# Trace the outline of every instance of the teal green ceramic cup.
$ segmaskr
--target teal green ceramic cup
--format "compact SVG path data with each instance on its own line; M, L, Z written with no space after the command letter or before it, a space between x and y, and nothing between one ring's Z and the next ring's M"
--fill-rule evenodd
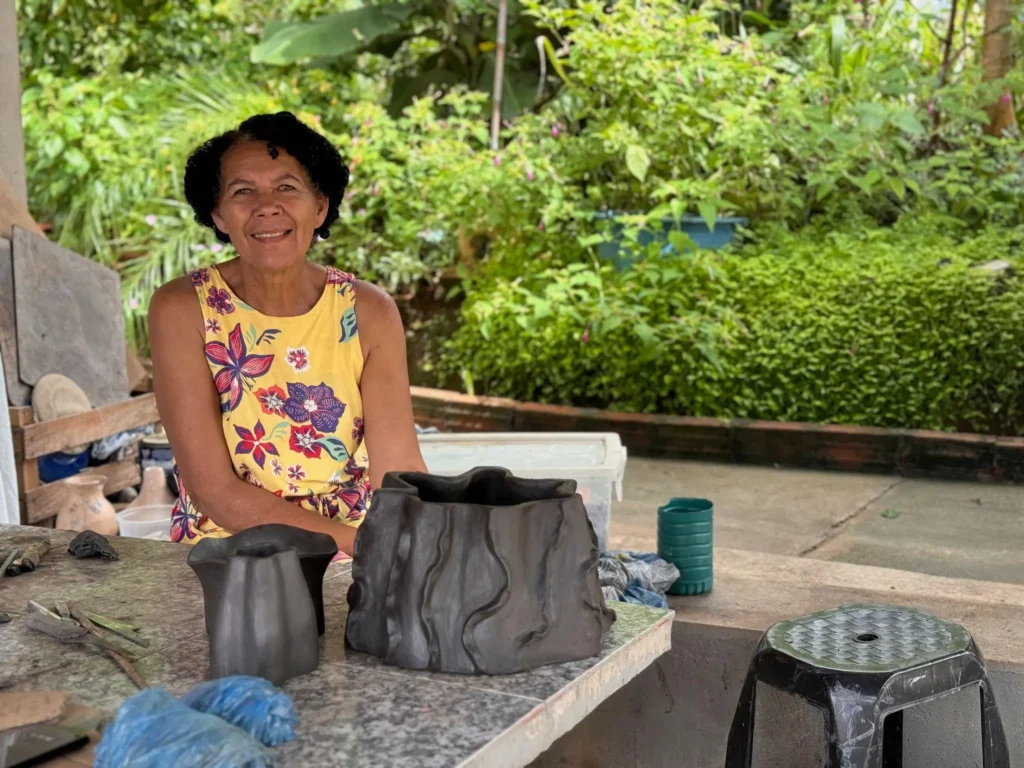
M713 505L709 500L696 498L674 498L658 509L658 555L676 566L680 572L680 577L669 589L669 593L675 595L696 595L711 591L713 583Z

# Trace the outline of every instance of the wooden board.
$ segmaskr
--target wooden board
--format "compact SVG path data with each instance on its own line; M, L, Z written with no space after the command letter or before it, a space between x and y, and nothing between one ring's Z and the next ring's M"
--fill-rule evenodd
M15 310L20 381L33 386L44 374L64 374L81 387L95 408L124 401L129 395L126 370L125 338L119 273L16 226L12 238Z
M0 731L54 721L62 716L70 696L69 691L23 691L21 692L0 692Z
M62 509L66 501L65 487L63 481L44 484L26 493L24 499L24 523L31 525L56 516ZM105 477L104 494L110 495L141 482L141 471L137 457L85 469L79 474L97 474Z
M21 381L19 372L16 327L14 307L14 282L11 240L0 236L0 355L2 359L8 402L15 406L25 405L29 401L31 388Z
M32 217L24 203L14 191L1 172L0 175L0 237L7 238L11 237L13 227L16 226L44 237L43 231Z
M22 427L34 422L34 418L31 406L13 406L8 408L8 413L10 421L12 427Z
M21 450L23 458L32 459L77 445L87 444L117 433L157 422L159 418L154 394L149 393L77 415L42 423L31 424L22 428L20 439L16 441L16 451Z

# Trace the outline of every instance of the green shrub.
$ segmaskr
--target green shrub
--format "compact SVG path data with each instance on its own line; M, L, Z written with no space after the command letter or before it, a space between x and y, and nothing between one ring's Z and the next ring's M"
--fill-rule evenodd
M503 280L471 290L462 312L463 324L444 347L437 371L450 382L461 379L477 393L629 411L938 429L962 429L1009 434L1024 433L1024 278L995 275L976 266L1019 249L1024 240L1024 229L978 236L943 234L946 221L909 222L894 229L860 229L837 233L816 226L794 235L781 228L763 232L758 244L730 253L647 259L625 274L568 267L517 282Z

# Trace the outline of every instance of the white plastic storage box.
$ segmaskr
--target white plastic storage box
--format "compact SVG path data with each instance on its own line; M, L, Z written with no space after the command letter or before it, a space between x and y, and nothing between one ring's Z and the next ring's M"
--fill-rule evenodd
M598 538L600 550L606 552L608 545L612 489L615 489L617 500L622 501L622 482L628 453L616 433L469 433L419 434L419 442L423 458L430 473L441 475L458 475L478 466L494 466L508 468L515 476L527 478L554 478L575 480Z

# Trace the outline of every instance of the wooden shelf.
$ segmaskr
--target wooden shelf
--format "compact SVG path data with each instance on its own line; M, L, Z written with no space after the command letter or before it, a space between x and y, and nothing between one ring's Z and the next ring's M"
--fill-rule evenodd
M159 422L154 394L147 393L119 403L92 410L86 413L42 423L34 423L30 407L9 407L14 444L22 524L45 524L59 513L64 503L65 486L62 481L40 483L38 463L40 457L76 446L91 443L119 433ZM124 460L84 469L81 474L97 474L106 477L104 493L110 495L142 481L136 448Z
M20 428L20 443L16 437L15 447L25 459L33 459L78 445L90 443L115 434L156 422L159 418L154 395L150 393L115 404L92 410L86 413L42 423L29 424Z
M38 523L56 516L61 510L65 502L64 485L63 480L41 485L25 493L22 501L24 522L30 525ZM85 468L79 475L91 474L105 476L104 495L110 495L141 482L141 472L136 451L135 454L119 462L111 462L105 465Z

